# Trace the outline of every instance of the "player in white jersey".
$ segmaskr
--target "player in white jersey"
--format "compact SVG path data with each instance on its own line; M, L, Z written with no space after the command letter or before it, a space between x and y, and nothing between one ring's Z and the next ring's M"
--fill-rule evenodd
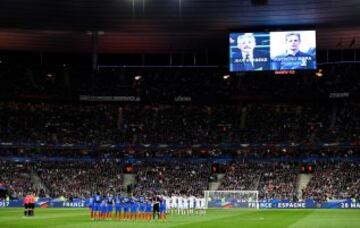
M196 197L195 200L195 208L196 212L195 210L196 214L197 214L201 213L200 212L201 199L198 197Z
M166 209L165 213L168 214L170 213L171 205L171 198L169 197L164 197L166 208Z
M178 199L178 207L181 215L184 215L185 214L184 205L185 201L183 197L181 195Z
M176 196L175 206L176 210L176 214L180 214L180 197L178 196Z
M185 196L183 199L184 200L183 203L184 214L188 214L189 210L189 201L188 197Z
M194 196L190 196L189 201L189 213L192 214L194 213L195 205L195 197Z
M180 200L179 196L175 196L174 199L173 206L174 204L174 210L175 214L180 214L180 210L179 206Z
M200 207L200 211L202 215L206 214L206 211L205 198L200 198L200 204L201 202Z
M171 214L175 214L175 213L177 210L177 197L174 195L172 195L171 200Z

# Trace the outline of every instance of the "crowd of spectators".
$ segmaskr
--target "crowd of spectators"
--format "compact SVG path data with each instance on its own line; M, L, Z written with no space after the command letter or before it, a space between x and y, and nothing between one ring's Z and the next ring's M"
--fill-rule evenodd
M48 188L49 192L49 196L55 198L59 197L72 198L88 198L92 195L98 192L102 194L113 193L111 194L118 193L124 190L121 165L120 167L117 162L113 161L99 162L94 163L92 162L83 162L43 162L36 164L36 168L42 181Z
M137 195L143 195L151 192L155 192L158 194L171 195L176 194L176 195L199 196L203 196L203 191L208 189L208 184L210 176L210 167L209 163L192 164L184 163L172 163L163 162L159 163L144 164L137 166L136 180L137 180L134 192Z
M294 163L270 163L264 165L260 179L258 187L259 193L259 199L265 199L269 200L278 199L282 200L285 199L293 201L296 201L297 197L296 191L296 183L298 171L298 165Z
M291 98L296 96L329 98L329 93L344 93L356 99L360 83L357 74L359 67L355 65L331 66L324 70L325 78L305 74L295 78L232 76L224 80L223 69L193 69L177 70L171 69L143 70L140 80L134 80L135 70L106 70L95 73L90 77L81 74L76 78L75 73L65 67L56 72L37 71L29 68L0 68L0 97L13 98L29 95L42 95L48 99L53 96L71 100L79 95L138 96L146 100L145 104L76 103L0 101L0 144L32 144L65 145L80 144L85 145L84 149L68 149L21 147L0 149L0 157L19 157L42 160L34 164L0 161L0 184L7 186L11 198L19 198L34 187L30 175L33 171L37 172L51 197L87 197L96 192L115 192L124 191L121 159L182 158L227 158L235 160L226 170L220 189L231 190L258 190L262 199L296 199L295 189L298 167L293 161L283 162L269 161L274 158L328 160L334 158L357 158L360 151L356 146L352 148L318 147L318 143L333 145L344 142L360 145L360 105L356 102L322 102L314 103L249 102L233 104L158 104L157 101L174 101L174 97L181 96L195 98L232 98L239 96L260 99L271 95L280 98ZM133 190L136 196L153 192L164 194L202 195L212 178L210 161L198 163L143 161L133 167L137 182ZM303 198L322 200L353 197L359 198L359 164L355 162L334 162L324 161L316 164L316 169L309 184L303 193ZM182 145L182 149L170 148L134 148L135 144ZM241 148L223 150L218 147L222 144L242 144ZM123 149L101 149L101 145L119 144L126 145ZM75 161L51 161L55 157L71 158ZM261 148L246 147L249 144L262 144ZM310 146L305 148L296 148L298 144ZM283 147L274 147L275 144L288 144ZM92 149L92 145L100 145L100 149ZM266 160L259 162L250 161L253 159Z
M351 148L340 148L335 146L318 148L306 148L277 147L269 145L256 148L240 148L226 149L216 148L216 144L214 147L204 148L198 148L192 147L178 149L172 148L135 148L131 147L118 149L69 149L43 148L0 148L0 158L13 160L17 159L22 161L26 160L39 161L76 161L80 160L87 161L103 161L114 160L118 162L127 159L137 159L146 161L157 160L179 160L186 161L194 159L221 159L245 161L259 160L262 161L278 159L285 159L289 161L298 161L306 159L322 160L325 159L339 159L356 158L360 157L360 149L355 146Z
M162 144L209 144L232 143L307 143L353 141L360 141L358 111L359 107L355 102L343 105L293 104L259 104L227 105L126 105L100 104L59 104L37 103L0 102L0 142L70 144L75 143L90 144L115 144L119 143L128 144L147 143Z
M172 161L140 162L136 163L131 171L135 177L135 181L130 187L124 185L124 171L125 163L110 160L93 162L85 161L57 162L53 161L32 163L26 163L2 161L1 166L0 184L6 188L11 199L21 198L30 191L35 191L38 195L56 198L63 197L69 200L73 198L87 198L95 193L108 194L123 193L130 192L135 195L148 195L152 194L202 196L204 191L208 190L211 182L220 181L219 190L259 190L259 199L264 200L285 200L298 201L298 195L296 190L297 178L300 173L299 163L293 162L252 162L236 161L225 166L223 178L216 180L216 174L211 172L211 162L192 162ZM337 199L360 199L360 166L355 160L349 161L322 160L314 163L314 171L309 183L300 196L303 199L313 199L320 202ZM33 177L34 173L38 175L45 189L37 189Z
M35 190L30 176L31 168L30 164L24 163L20 163L0 160L0 185L5 186L7 191L7 195L12 199L21 198L30 192Z
M303 198L310 198L314 199L318 201L324 201L336 199L347 199L351 198L360 199L360 164L357 162L349 162L319 162L316 167L316 171L310 181L306 189L303 190Z
M108 142L111 138L112 129L116 128L116 120L111 119L116 115L111 113L112 109L104 105L89 106L63 105L55 105L40 103L41 104L19 103L10 102L12 103L0 103L0 120L1 118L0 134L1 141L10 142L36 143L40 142L63 143L97 143Z
M245 163L241 162L235 162L229 166L226 172L220 188L222 190L259 190L259 199L265 199L269 200L276 199L282 199L295 200L296 196L295 187L298 170L296 165L292 163L264 162L263 163L259 162L253 163L249 162Z
M275 75L271 72L251 73L242 73L238 75L233 75L225 80L223 76L229 74L228 69L224 67L205 67L197 68L193 67L185 68L168 67L160 68L103 68L94 73L89 67L85 68L60 64L56 67L52 66L47 67L43 66L25 66L9 64L1 64L0 71L3 83L0 84L0 96L38 95L49 97L71 97L80 95L111 96L138 96L151 102L172 100L178 96L189 96L193 99L220 98L229 98L239 96L272 97L281 98L299 98L304 97L312 99L323 98L328 98L330 93L337 92L358 93L360 86L360 82L357 73L360 69L358 64L321 65L322 77L317 77L314 71L300 71L293 75ZM135 74L142 77L138 80L134 79Z
M250 163L234 162L227 168L221 184L219 188L219 189L224 190L257 190L257 187L262 171L261 167L258 164Z

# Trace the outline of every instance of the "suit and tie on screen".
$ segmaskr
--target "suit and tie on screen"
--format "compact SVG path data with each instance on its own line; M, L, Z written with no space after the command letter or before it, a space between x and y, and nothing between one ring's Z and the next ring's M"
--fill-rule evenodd
M230 72L241 72L275 70L316 70L316 31L312 30L307 30L301 31L297 30L295 31L283 31L267 32L245 33L230 33L230 52L229 54L230 60L229 64Z
M258 48L256 43L256 39L253 33L246 33L239 35L236 39L237 46L231 50L231 58L230 71L234 72L237 71L256 71L269 70L270 68L269 59L270 61L269 52L267 51L263 51Z
M300 50L301 40L301 34L298 32L288 32L290 33L285 33L283 46L286 47L286 51L278 55L271 59L271 70L285 70L294 69L292 70L301 69L316 69L315 52L308 54L316 48L309 49L311 50L306 52ZM280 39L272 38L277 41ZM311 46L310 44L306 46Z

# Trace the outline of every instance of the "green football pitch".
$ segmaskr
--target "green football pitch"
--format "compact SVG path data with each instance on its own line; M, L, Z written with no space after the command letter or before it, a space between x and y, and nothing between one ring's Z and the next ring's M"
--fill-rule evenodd
M0 228L31 227L37 228L42 227L54 227L59 228L63 227L72 228L88 228L95 227L99 228L106 227L134 227L138 228L145 227L156 227L160 228L167 227L177 227L181 228L190 227L212 227L216 228L235 227L272 227L276 228L285 227L304 227L309 228L324 227L328 228L332 227L336 228L347 227L360 227L360 210L329 210L321 209L315 210L305 209L301 210L289 209L290 210L282 209L274 210L270 209L262 210L224 209L212 209L208 210L205 216L196 215L168 216L167 221L153 221L149 222L141 221L90 221L89 216L88 209L36 209L36 213L35 217L23 217L23 210L19 208L4 208L0 210Z

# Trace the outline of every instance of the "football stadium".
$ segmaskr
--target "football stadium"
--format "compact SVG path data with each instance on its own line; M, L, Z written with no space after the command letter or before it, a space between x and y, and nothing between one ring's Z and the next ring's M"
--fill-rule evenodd
M0 227L76 227L273 227L315 227L360 227L360 0L354 0L156 0L50 1L2 0L0 10Z

